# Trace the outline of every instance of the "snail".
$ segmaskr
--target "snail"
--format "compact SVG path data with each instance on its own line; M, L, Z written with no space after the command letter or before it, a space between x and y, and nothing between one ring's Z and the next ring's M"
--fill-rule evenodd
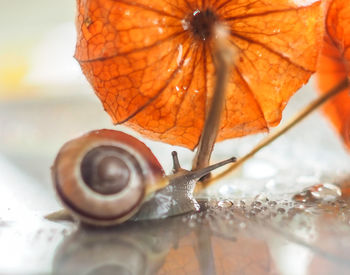
M196 182L211 171L228 163L233 162L237 159L232 158L196 171L188 171L180 167L176 151L172 153L174 167L172 175L166 176L162 167L149 148L139 140L129 135L119 131L103 129L92 131L82 136L72 140L63 145L58 154L52 167L52 177L57 194L62 203L68 211L70 215L84 223L97 226L108 226L122 223L130 219L137 220L158 219L185 213L199 209L199 205L192 195Z

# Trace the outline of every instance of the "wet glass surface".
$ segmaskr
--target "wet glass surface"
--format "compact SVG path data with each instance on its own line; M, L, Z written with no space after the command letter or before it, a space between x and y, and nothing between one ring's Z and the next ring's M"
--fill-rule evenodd
M340 199L334 202L323 202L311 205L294 202L289 200L278 201L270 200L266 196L258 199L241 201L201 201L201 212L156 221L138 222L129 222L117 227L106 229L79 226L71 222L53 223L45 220L39 215L27 215L17 222L4 218L0 224L1 257L8 259L1 262L1 273L24 273L83 274L348 274L350 267L349 249L350 245L350 214L348 200Z

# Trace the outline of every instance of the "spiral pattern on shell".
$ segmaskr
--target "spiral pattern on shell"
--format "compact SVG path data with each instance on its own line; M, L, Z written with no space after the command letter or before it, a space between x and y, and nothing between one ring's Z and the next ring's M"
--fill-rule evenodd
M81 221L95 225L110 225L122 223L136 213L147 196L147 189L164 177L164 172L160 164L147 146L135 138L122 132L111 130L97 130L70 141L63 146L57 156L52 169L53 180L59 197L64 205Z

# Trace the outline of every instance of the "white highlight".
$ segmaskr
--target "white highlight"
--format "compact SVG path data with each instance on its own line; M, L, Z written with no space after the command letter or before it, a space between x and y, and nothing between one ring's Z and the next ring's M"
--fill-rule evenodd
M316 2L318 2L321 0L289 0L290 3L295 5L299 7L307 6L311 5Z
M178 48L179 53L178 54L177 61L177 65L180 65L182 58L183 51L183 47L181 43Z

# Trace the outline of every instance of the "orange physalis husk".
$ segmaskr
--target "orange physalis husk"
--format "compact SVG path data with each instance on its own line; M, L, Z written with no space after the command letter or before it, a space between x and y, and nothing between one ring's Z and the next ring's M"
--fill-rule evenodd
M326 29L323 46L319 59L317 72L320 93L325 93L335 86L347 77L350 77L350 4L348 0L334 0L329 3L326 19ZM335 127L342 137L348 149L350 150L350 89L347 88L326 103L324 107L325 112Z
M309 78L315 69L322 31L322 9L320 0L241 0L237 1L221 0L204 1L182 0L177 1L149 0L77 0L77 24L78 36L75 57L79 62L85 75L94 88L103 105L115 124L123 123L152 139L193 149L197 146L203 128L206 112L213 94L215 79L215 71L212 54L215 35L208 33L201 33L196 30L217 21L229 30L229 41L238 54L237 61L229 79L227 87L227 95L217 141L264 131L280 122L283 110L289 99Z

